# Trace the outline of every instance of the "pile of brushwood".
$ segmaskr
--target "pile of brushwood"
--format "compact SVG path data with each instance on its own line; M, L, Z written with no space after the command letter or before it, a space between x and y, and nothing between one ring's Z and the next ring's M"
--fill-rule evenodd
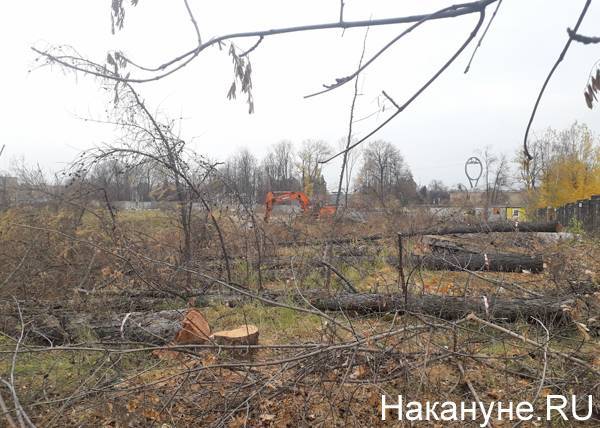
M545 415L545 396L556 394L575 396L568 409L585 416L589 395L600 396L600 295L597 239L567 236L551 245L541 244L536 234L557 232L545 230L463 230L424 230L420 233L404 231L398 253L398 235L383 230L374 235L318 240L271 241L262 252L244 253L243 246L228 249L229 279L222 256L205 252L195 263L183 265L164 256L165 247L127 235L123 227L113 241L82 227L56 235L57 227L33 225L13 242L13 254L3 254L11 267L2 273L7 289L0 302L0 420L9 426L232 426L378 425L381 421L381 395L394 399L400 394L414 401L532 402L536 414ZM59 279L69 284L66 294L40 293L43 281L50 287ZM600 403L594 402L590 411L589 426L597 426L600 419ZM478 412L471 424L484 424L484 416ZM464 426L465 422L450 419L445 426ZM1 239L16 239L8 227ZM50 251L35 258L39 247Z

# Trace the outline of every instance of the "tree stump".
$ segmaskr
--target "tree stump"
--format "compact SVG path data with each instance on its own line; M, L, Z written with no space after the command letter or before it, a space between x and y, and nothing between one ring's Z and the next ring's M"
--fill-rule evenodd
M258 345L259 331L255 325L246 324L232 330L221 331L213 333L211 337L217 344L234 346L235 345Z

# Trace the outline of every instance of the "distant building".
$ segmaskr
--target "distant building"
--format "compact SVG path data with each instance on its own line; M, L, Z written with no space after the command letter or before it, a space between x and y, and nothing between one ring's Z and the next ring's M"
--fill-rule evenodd
M496 203L492 203L487 206L487 197L486 192L476 189L470 191L462 190L454 190L450 191L450 205L456 207L461 207L468 212L469 215L486 218L491 221L510 220L517 220L521 221L526 220L527 192L523 191L502 191L497 199Z

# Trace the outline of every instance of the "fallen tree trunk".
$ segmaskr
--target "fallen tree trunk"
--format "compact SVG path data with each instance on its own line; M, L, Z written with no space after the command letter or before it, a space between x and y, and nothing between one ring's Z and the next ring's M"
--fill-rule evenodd
M433 228L416 231L401 232L399 235L406 237L422 235L443 235L458 234L481 233L504 232L559 232L563 229L560 224L556 222L542 223L499 222L497 223L488 223L469 225L461 225L449 227Z
M445 239L436 237L426 236L424 238L424 243L429 246L432 252L437 253L463 253L476 254L481 253L481 250L473 246L455 242Z
M279 242L278 245L285 246L298 246L321 245L327 244L340 245L349 244L357 242L369 242L378 241L383 239L390 238L380 234L376 234L374 235L360 236L354 237L342 238L338 238L322 240L307 240L285 241Z
M356 294L344 293L333 296L320 292L306 292L301 296L291 296L285 293L271 293L268 298L272 301L288 302L291 297L299 303L309 302L312 307L325 311L342 311L352 314L391 313L395 312L424 314L450 320L460 319L471 313L483 318L494 320L498 322L512 322L536 318L548 324L565 324L571 320L569 311L565 309L574 304L576 296L556 296L530 299L489 297L471 298L437 295L410 296L406 305L402 294L384 294L366 293ZM75 315L65 321L49 315L28 320L29 338L46 344L50 341L55 345L88 339L93 336L103 341L117 341L121 340L157 344L165 344L171 342L181 330L187 309L139 313L117 314L94 318L90 315ZM245 300L240 297L240 304Z
M174 340L176 336L182 329L187 309L168 310L149 312L132 312L124 314L113 314L93 315L88 313L42 314L34 314L25 317L26 327L28 331L28 339L41 344L57 346L66 343L81 340L87 340L94 337L104 341L117 341L121 340L157 344L164 344ZM12 316L2 316L4 331L14 335L19 329L19 318Z
M133 312L125 314L117 314L95 319L88 314L79 315L65 321L64 327L67 334L71 338L76 338L90 333L103 340L122 340L158 344L169 343L181 329L187 309L177 309L175 310L165 310L154 312Z
M413 264L429 270L437 270L458 271L462 270L481 271L508 272L521 272L525 270L535 274L543 271L543 259L541 255L531 256L512 254L482 254L462 253L442 254L421 256L413 255L410 258Z
M569 313L563 309L574 302L574 298L538 298L534 299L478 298L470 298L434 295L410 296L407 305L404 301L404 296L400 294L341 294L330 297L321 295L308 297L309 303L320 310L353 312L359 314L394 312L407 312L425 314L449 320L454 320L462 318L471 313L487 318L508 322L537 318L548 323L566 323L569 319Z

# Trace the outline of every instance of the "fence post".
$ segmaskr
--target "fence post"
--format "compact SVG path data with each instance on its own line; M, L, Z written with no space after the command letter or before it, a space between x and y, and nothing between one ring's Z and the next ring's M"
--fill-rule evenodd
M558 221L562 226L566 226L564 220L564 206L561 206L556 209L557 222Z
M600 195L593 195L590 200L590 208L591 226L591 230L595 232L600 232Z
M566 204L566 216L565 220L567 226L570 226L574 218L576 218L576 204L574 203L570 203Z
M589 231L591 230L590 218L590 213L589 209L590 205L590 201L589 199L585 199L585 200L578 201L579 209L580 220L584 229L584 230Z

